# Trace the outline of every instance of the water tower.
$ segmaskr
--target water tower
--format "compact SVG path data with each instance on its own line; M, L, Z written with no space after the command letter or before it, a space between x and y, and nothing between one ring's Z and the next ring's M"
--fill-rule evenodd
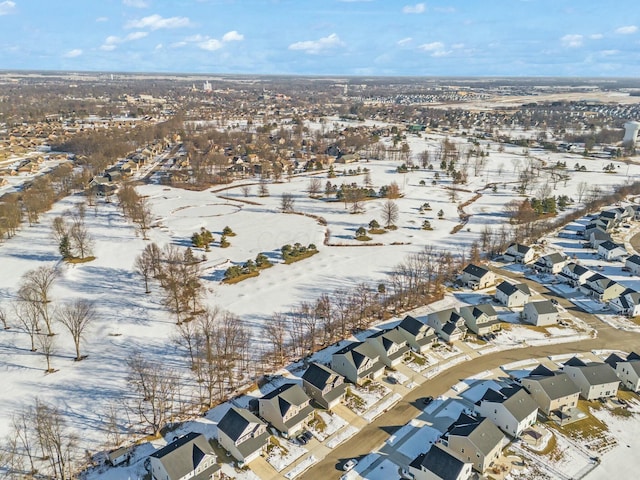
M630 121L624 124L625 132L623 140L623 144L626 146L635 147L640 129L640 122L634 121Z

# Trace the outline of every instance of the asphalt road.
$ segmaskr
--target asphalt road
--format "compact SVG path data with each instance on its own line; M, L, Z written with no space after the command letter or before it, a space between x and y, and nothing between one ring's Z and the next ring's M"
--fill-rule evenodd
M452 367L417 387L410 392L392 408L367 425L355 435L332 451L322 460L316 464L299 477L304 480L327 479L338 479L343 473L339 468L347 458L361 458L379 448L389 437L392 433L423 412L416 399L429 395L435 396L442 395L458 382L473 375L516 361L553 355L581 352L596 349L617 349L625 351L640 351L640 334L615 330L592 315L578 308L567 300L548 290L543 286L516 274L512 274L514 280L527 283L538 292L556 298L561 306L565 307L572 314L598 330L597 338L562 344L514 349L487 354ZM500 274L505 275L504 271L500 269Z

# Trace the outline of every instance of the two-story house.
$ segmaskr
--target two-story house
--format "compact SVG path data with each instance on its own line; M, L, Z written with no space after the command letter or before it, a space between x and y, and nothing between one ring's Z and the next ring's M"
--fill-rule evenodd
M404 337L407 341L409 346L415 351L422 354L426 353L432 347L433 343L437 341L437 336L433 328L408 314L397 326L396 328Z
M602 258L608 261L618 260L627 254L627 252L623 245L618 244L611 241L606 241L599 244L597 248L598 255Z
M234 407L231 407L218 423L217 428L217 438L220 445L226 450L239 462L240 466L248 464L259 456L265 450L269 440L270 434L267 430L267 425L263 421L247 410Z
M464 318L466 327L477 335L482 336L500 330L500 323L497 313L491 304L481 304L473 306L475 305L464 306L460 308L460 315Z
M478 415L491 419L504 433L513 437L520 437L521 433L537 421L538 406L534 399L530 396L524 388L520 386L510 386L495 390L490 388L486 391L482 398L475 403L475 410Z
M463 269L460 279L463 284L473 289L483 289L495 285L495 274L487 268L473 264L469 264Z
M472 462L462 460L459 455L445 447L443 444L435 443L428 451L417 456L410 464L408 469L415 480L467 480L471 478L472 474Z
M564 363L562 369L580 389L580 396L586 400L590 401L602 398L614 397L617 393L620 381L613 368L606 363L592 362L584 362L577 357L573 357Z
M621 295L626 289L623 285L600 274L596 273L589 277L583 285L581 285L580 289L583 293L592 297L602 302L607 302Z
M512 243L507 249L504 254L507 260L510 260L519 263L527 264L533 261L535 252L532 248L526 245L521 244L517 243Z
M522 307L529 299L531 295L531 292L527 284L523 283L514 284L504 281L498 285L494 296L497 301L509 308L518 307Z
M302 376L303 388L307 395L325 409L330 409L336 406L344 398L346 391L346 386L343 376L323 365L315 362L310 364Z
M365 342L371 344L380 356L380 360L388 367L393 367L401 363L406 353L410 352L407 341L402 333L395 329L389 329L380 331L373 334L366 338Z
M362 342L353 342L332 355L331 368L351 382L356 384L360 384L367 379L375 379L379 377L383 374L385 366L376 350L370 343Z
M292 384L283 385L271 392L258 399L259 415L279 431L286 437L290 437L297 432L303 429L306 424L312 417L314 410L310 403L310 399L299 384Z
M521 383L537 403L540 411L547 415L551 415L554 412L562 412L577 406L580 390L567 374L563 372L554 372L541 365L532 370L528 377L521 379Z
M217 458L213 449L205 437L201 433L190 432L150 455L149 460L153 480L186 480L196 477L208 480L218 478L220 467L217 462Z
M625 265L626 269L634 275L640 275L640 255L634 254L625 259Z
M631 289L628 289L618 297L614 298L609 301L610 306L615 310L630 317L635 317L640 315L640 293Z
M614 354L610 355L605 362L615 369L616 374L626 388L635 392L640 392L640 356L634 352L630 352L624 359Z
M437 335L445 342L451 342L463 339L465 337L467 328L464 320L454 308L449 308L447 309L430 313L427 317L427 325L433 328Z
M556 307L550 300L543 300L539 301L528 302L524 307L522 314L523 320L536 326L549 326L557 323L559 315L558 309Z
M593 275L593 272L587 268L581 265L574 262L568 262L563 268L560 274L562 280L570 285L575 288L579 287L587 281L587 279Z
M560 273L562 269L567 262L567 258L562 254L557 252L552 253L548 254L541 257L535 262L534 266L539 270L543 272L552 274L556 274Z

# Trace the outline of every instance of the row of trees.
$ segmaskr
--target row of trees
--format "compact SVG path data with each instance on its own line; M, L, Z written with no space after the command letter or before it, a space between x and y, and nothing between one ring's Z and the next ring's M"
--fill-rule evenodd
M139 196L132 184L125 184L120 187L117 194L124 216L132 221L136 226L138 230L142 235L143 239L147 240L147 230L150 228L153 217L147 198Z

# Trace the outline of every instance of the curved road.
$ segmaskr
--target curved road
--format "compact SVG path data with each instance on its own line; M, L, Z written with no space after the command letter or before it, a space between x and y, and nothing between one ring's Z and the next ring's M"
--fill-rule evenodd
M567 300L547 290L541 285L513 273L500 270L500 274L528 283L538 291L557 298L560 304L576 316L598 330L597 338L568 343L501 351L484 355L454 366L422 384L411 391L391 409L360 430L357 434L333 450L322 460L316 464L299 477L304 480L339 478L343 472L338 470L340 464L346 459L359 458L376 450L387 440L392 433L423 412L416 399L429 395L436 396L444 394L454 385L463 379L487 370L491 370L505 364L516 361L553 355L579 352L597 349L617 349L625 351L640 351L640 334L616 330L589 314L576 307Z

